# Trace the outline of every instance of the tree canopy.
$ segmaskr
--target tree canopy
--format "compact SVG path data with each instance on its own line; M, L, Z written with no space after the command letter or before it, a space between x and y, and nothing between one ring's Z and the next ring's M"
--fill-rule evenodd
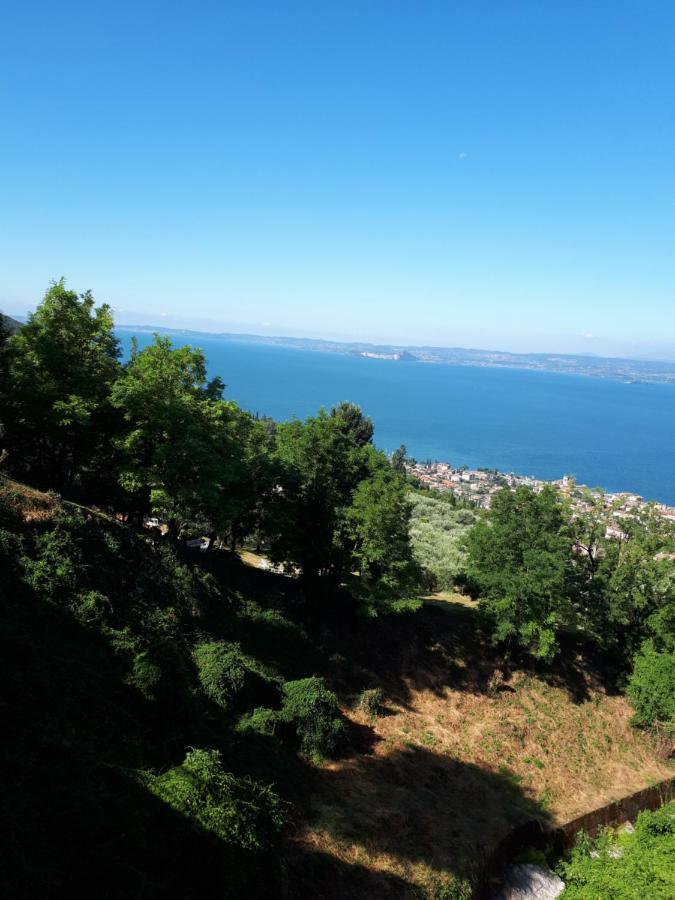
M281 424L276 431L275 456L277 480L267 522L272 555L275 559L299 570L309 590L333 590L358 570L359 579L349 581L371 611L409 598L418 585L417 569L413 562L408 533L409 512L404 478L392 469L383 453L375 449L370 442L372 432L355 406L342 404L327 413L321 412L316 416Z
M100 465L115 426L110 404L111 389L120 372L120 348L114 333L112 313L107 305L96 306L91 291L80 294L66 289L62 280L51 285L35 313L31 314L25 326L8 340L7 370L0 385L0 400L6 432L5 444L11 455L11 466L15 472L41 486L68 489L74 481L92 475Z
M545 487L539 494L522 486L514 492L504 489L495 494L489 516L477 522L467 536L468 561L467 576L477 589L484 608L493 623L495 640L522 645L536 657L551 659L557 651L557 630L563 622L569 621L572 596L573 575L571 554L572 530L560 497L552 487Z

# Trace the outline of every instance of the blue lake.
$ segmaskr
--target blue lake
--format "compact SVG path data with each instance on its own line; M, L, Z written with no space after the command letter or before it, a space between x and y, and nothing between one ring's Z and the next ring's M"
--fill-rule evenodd
M294 416L303 417L344 399L358 403L374 421L376 445L389 452L404 442L410 455L422 460L428 458L476 467L485 466L551 480L570 473L583 483L613 491L627 490L675 505L675 385L629 384L614 380L522 370L440 365L368 359L250 343L225 341L202 334L185 339L171 334L174 343L199 345L207 356L210 375L220 375L227 385L226 396L249 410L281 420ZM123 347L127 352L133 331L119 329ZM137 333L140 348L153 339L148 333Z

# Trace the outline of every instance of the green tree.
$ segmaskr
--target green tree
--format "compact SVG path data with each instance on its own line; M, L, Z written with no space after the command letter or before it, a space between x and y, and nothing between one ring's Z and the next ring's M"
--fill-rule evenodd
M495 641L519 645L537 657L549 660L557 653L557 633L560 626L571 621L573 613L571 598L573 586L572 533L569 515L555 489L547 486L539 494L524 486L513 492L506 488L495 494L489 514L475 524L467 535L466 544L468 553L467 574L493 627Z
M335 586L351 569L350 545L346 539L346 514L364 467L358 440L340 415L322 413L303 422L296 420L281 424L277 429L275 458L277 483L266 521L272 556L276 561L289 563L299 568L310 591L316 589L319 578Z
M360 575L355 590L373 612L385 601L409 599L418 571L413 561L408 536L409 513L403 479L392 470L385 455L373 447L368 438L371 432L357 407L343 403L328 414L322 411L317 416L282 424L277 428L274 459L276 483L267 512L266 529L274 560L300 569L308 595L318 594L319 585L330 591L359 571Z
M402 443L393 453L391 459L391 464L393 469L401 474L405 474L405 467L407 456L407 449Z
M9 452L9 465L15 474L40 486L69 490L74 483L101 469L115 424L109 401L112 386L120 371L118 342L113 331L112 312L106 304L97 307L90 291L80 295L66 289L62 280L51 285L35 313L31 314L26 325L9 339L9 365L0 385L0 400L6 432L5 445Z
M211 496L211 502L206 508L206 514L213 531L228 536L232 550L249 535L259 530L265 509L274 485L274 472L271 458L273 439L267 422L253 417L230 403L228 408L227 437L221 444L220 452L224 455L218 481L218 491Z
M411 509L404 477L388 465L380 453L372 449L370 456L370 475L359 483L348 513L349 533L353 543L352 565L358 570L359 577L353 581L355 592L367 600L367 608L372 614L380 609L401 608L419 605L419 592L421 580L421 572L413 556L409 533Z
M607 536L608 516L601 497L590 502L588 509L583 515L577 515L573 523L575 535L575 598L579 619L586 631L601 644L616 651L627 665L645 639L653 636L660 644L671 646L675 636L675 565L670 557L673 547L672 527L654 509L648 508L627 519L621 519L620 536Z
M350 402L342 401L331 410L331 417L339 419L343 431L357 447L362 447L372 442L374 430L372 420L364 415L360 407Z
M169 338L156 335L153 343L139 352L133 347L131 359L113 388L112 401L123 415L125 426L116 443L122 457L120 482L127 495L128 505L139 514L151 510L167 518L175 535L184 523L199 516L205 516L216 507L224 484L231 480L231 468L238 451L233 432L233 422L238 414L236 406L221 399L222 381L207 381L205 359L201 350L186 346L174 349Z
M657 724L663 726L671 733L675 733L675 652L658 652L651 641L647 641L635 658L633 671L628 684L628 693L635 711L633 723L645 727Z

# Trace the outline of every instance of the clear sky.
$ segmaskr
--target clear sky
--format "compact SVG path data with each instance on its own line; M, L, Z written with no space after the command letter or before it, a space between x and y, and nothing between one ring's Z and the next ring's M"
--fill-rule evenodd
M561 350L675 357L675 3L613 0L425 2L421 0L365 0L133 2L33 2L0 3L0 308L18 315L35 306L51 278L65 276L70 286L113 304L119 321L174 324L207 329L531 350Z

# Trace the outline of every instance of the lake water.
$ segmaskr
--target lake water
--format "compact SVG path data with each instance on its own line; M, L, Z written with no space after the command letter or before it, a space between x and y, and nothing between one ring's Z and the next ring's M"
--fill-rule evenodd
M306 416L345 399L359 404L374 422L376 445L389 452L404 442L410 455L422 460L429 458L472 467L485 466L551 480L571 473L582 483L612 491L626 490L675 505L675 385L627 384L619 381L523 370L454 366L377 360L249 343L224 341L206 335L184 339L171 334L174 343L199 345L207 356L210 375L220 375L227 385L226 396L250 411L281 419ZM132 331L120 330L123 347L128 350ZM153 338L141 332L137 336L141 348Z

